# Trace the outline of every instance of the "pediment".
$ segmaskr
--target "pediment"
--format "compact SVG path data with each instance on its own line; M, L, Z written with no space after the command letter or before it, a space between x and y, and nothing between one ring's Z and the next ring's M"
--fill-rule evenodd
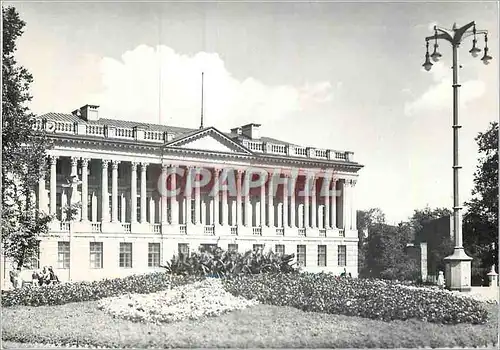
M195 150L219 153L250 154L253 154L248 149L232 140L214 128L206 128L208 129L203 129L190 134L173 140L165 145L168 147L174 147L178 149Z

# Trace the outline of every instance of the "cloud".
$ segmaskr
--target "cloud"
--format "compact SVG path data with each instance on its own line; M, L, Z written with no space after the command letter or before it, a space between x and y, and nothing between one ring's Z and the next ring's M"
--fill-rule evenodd
M425 112L437 112L450 109L452 105L452 77L451 70L441 62L434 63L431 71L434 82L424 93L413 100L409 102L405 103L405 115L410 116ZM484 82L479 80L470 80L462 83L459 94L459 102L461 106L465 106L470 102L482 96L485 92L486 88Z
M101 106L101 112L104 117L158 123L191 127L195 127L199 124L201 104L201 72L204 72L204 108L206 125L214 125L220 128L228 128L250 122L260 123L270 120L284 119L292 113L310 108L316 105L329 102L333 99L332 84L327 81L308 83L301 87L287 85L269 86L252 77L239 80L232 76L225 67L224 62L218 54L201 52L193 55L183 55L166 46L151 47L142 45L133 50L125 52L119 60L111 58L102 58L101 67L103 91L89 98Z

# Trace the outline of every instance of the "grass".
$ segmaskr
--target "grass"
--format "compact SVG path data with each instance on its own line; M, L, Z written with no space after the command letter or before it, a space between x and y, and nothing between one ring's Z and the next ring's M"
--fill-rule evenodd
M248 309L232 312L219 317L157 325L140 323L114 318L97 309L97 302L83 302L52 306L30 307L23 306L2 308L2 338L14 347L16 343L30 343L89 344L96 346L127 348L184 348L188 347L219 348L245 348L249 347L260 348L334 348L457 347L477 347L491 346L497 342L498 324L498 305L487 305L490 316L489 322L484 325L459 324L446 326L413 320L386 322L355 317L304 312L294 308L260 305Z

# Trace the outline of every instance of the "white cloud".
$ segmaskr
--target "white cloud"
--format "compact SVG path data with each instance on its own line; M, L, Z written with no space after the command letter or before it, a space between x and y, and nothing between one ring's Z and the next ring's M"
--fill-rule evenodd
M439 62L434 64L431 70L432 76L435 83L426 91L420 96L409 102L405 103L405 115L410 116L420 113L433 111L437 112L450 109L452 105L452 73L448 65ZM485 82L478 80L470 80L461 83L459 94L459 102L461 106L466 106L469 102L482 96L485 92Z
M241 81L232 76L227 70L222 59L216 54L201 52L191 56L179 54L167 46L152 47L141 45L135 49L124 53L120 60L105 58L101 61L102 81L104 89L100 94L88 98L101 106L101 116L129 120L138 120L155 123L159 122L159 111L161 105L161 122L173 125L197 127L200 117L201 95L201 71L205 72L204 77L204 89L205 125L214 125L225 129L249 122L263 122L270 119L282 119L294 112L309 108L314 105L331 101L333 95L331 83L327 81L310 83L300 87L284 85L276 86L268 86L250 76Z

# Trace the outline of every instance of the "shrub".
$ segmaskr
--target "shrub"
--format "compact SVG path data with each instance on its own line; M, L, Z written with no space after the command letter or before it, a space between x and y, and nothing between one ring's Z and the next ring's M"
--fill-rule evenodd
M7 291L2 291L2 306L6 307L11 306L20 305L35 306L64 304L72 302L90 301L130 293L152 293L168 289L172 286L178 286L200 280L200 278L196 277L170 276L164 273L155 273L139 275L134 275L123 278L110 279L88 282L73 282L35 287L28 287Z
M165 267L168 273L175 275L184 275L219 277L249 274L268 273L290 273L298 271L293 262L294 254L279 255L271 251L265 252L259 251L248 251L243 254L232 251L225 251L219 247L214 247L201 252L194 252L187 256L186 255L174 256L170 262Z
M225 288L234 295L256 300L263 303L280 306L291 306L305 311L347 315L387 321L414 319L436 323L451 324L464 323L481 324L487 322L487 312L478 301L468 298L460 297L446 291L436 290L426 288L418 289L374 279L359 279L339 278L329 274L320 274L302 273L300 274L267 274L237 277L224 280Z

